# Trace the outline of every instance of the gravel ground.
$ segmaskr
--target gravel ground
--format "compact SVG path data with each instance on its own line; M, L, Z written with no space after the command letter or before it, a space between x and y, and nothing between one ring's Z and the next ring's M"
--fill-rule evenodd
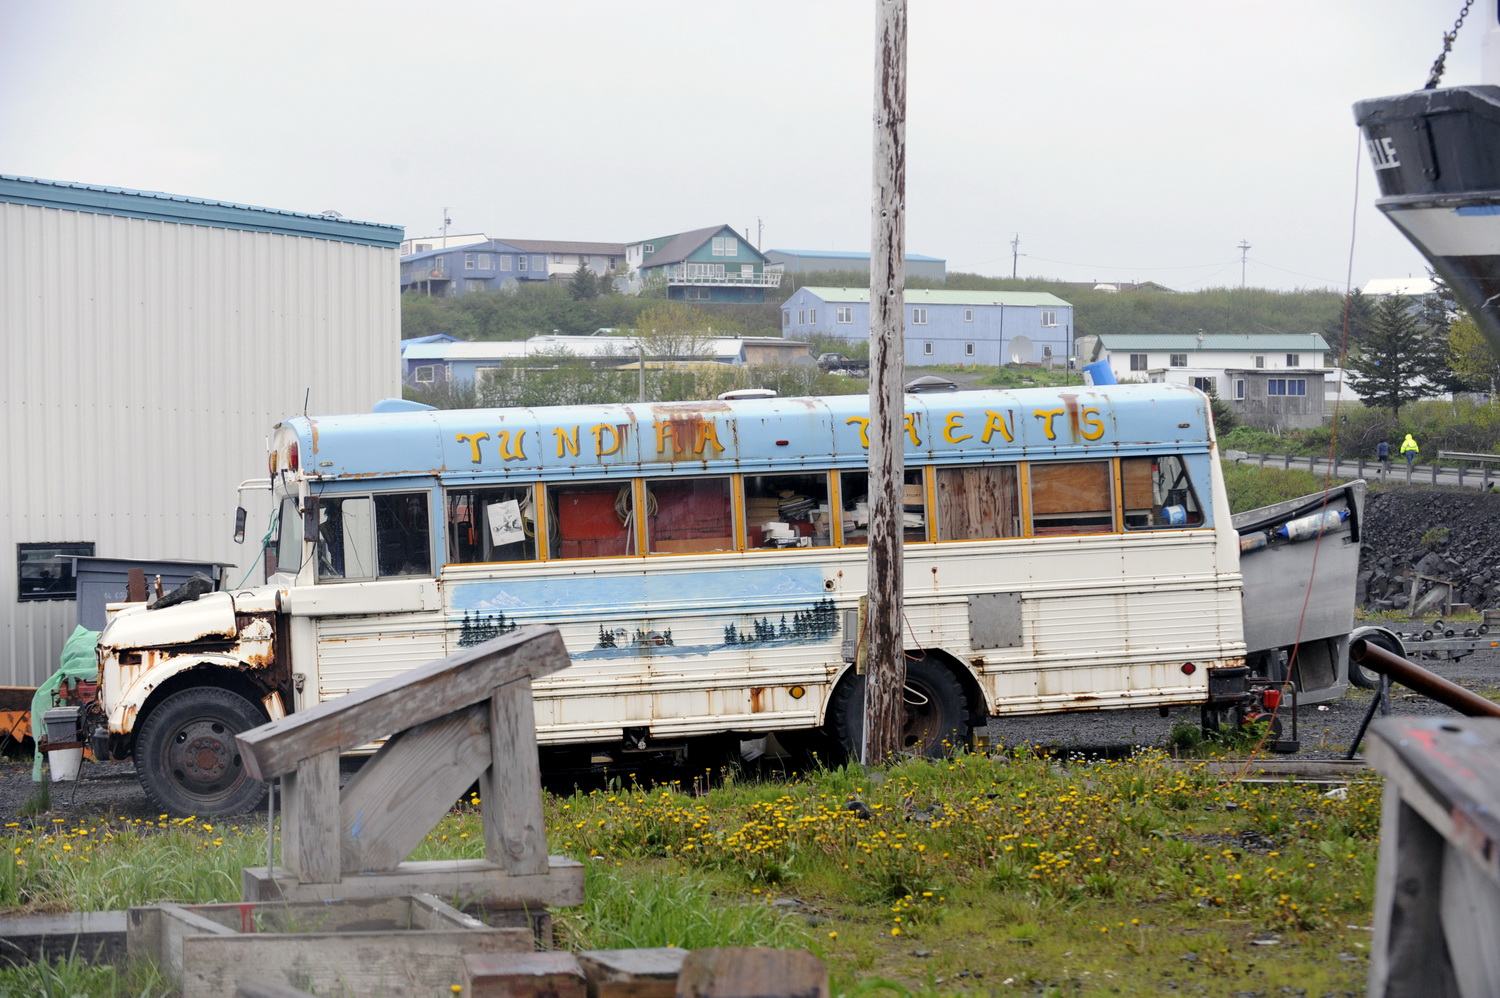
M1174 709L1166 719L1153 709L1091 712L1002 719L993 729L1005 745L1028 743L1082 751L1102 748L1117 751L1132 744L1166 748L1173 725L1198 722L1197 709ZM94 820L100 817L156 818L156 812L139 787L131 763L84 763L78 782L50 784L52 816L75 820ZM1316 760L1341 758L1357 730L1373 694L1353 688L1344 697L1323 706L1301 708L1298 724L1301 752L1277 758ZM1482 692L1500 687L1500 651L1487 649L1457 662L1424 662L1424 666L1465 687ZM30 760L0 759L0 820L15 821L23 805L37 793L40 785L32 783ZM1392 695L1392 712L1399 714L1453 714L1450 709L1397 686Z

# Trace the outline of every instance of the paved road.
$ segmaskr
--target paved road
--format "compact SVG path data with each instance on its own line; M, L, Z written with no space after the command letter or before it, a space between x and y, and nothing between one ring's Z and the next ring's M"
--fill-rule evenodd
M1332 478L1350 480L1358 478L1374 481L1384 480L1396 483L1471 487L1478 489L1500 489L1500 464L1487 466L1483 469L1417 464L1409 471L1403 461L1393 460L1389 472L1383 474L1377 461L1370 459L1333 461ZM1239 463L1268 467L1307 470L1320 475L1329 472L1328 459L1286 455L1250 454L1239 451L1226 451L1223 456Z

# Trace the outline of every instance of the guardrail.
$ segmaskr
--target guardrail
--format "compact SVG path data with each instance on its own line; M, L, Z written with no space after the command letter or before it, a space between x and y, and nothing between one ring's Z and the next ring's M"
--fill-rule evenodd
M1400 481L1433 485L1455 485L1489 491L1500 487L1500 470L1486 465L1481 469L1467 469L1461 464L1454 466L1431 464L1415 464L1409 468L1400 460L1384 464L1376 459L1360 458L1356 459L1338 459L1332 462L1330 474L1334 477L1360 478L1388 481L1395 475ZM1283 469L1304 469L1316 474L1330 469L1327 457L1261 454L1233 450L1224 452L1223 457L1235 463L1251 463L1261 467L1279 467ZM1455 457L1459 452L1439 451L1439 457L1454 460L1477 460L1481 458L1500 463L1500 455L1476 455L1463 458Z

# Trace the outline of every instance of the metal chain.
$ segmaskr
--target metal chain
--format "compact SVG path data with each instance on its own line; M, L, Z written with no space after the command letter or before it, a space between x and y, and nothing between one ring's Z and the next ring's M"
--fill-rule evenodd
M1443 50L1434 63L1424 89L1434 89L1438 86L1445 68L1446 55L1450 52L1457 33L1464 22L1474 0L1465 0L1464 5L1451 31L1443 35Z

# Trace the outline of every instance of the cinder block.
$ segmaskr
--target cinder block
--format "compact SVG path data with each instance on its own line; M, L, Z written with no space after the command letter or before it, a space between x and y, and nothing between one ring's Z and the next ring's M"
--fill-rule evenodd
M465 995L470 998L587 998L586 980L578 960L571 953L557 952L506 954L473 954L464 957Z

